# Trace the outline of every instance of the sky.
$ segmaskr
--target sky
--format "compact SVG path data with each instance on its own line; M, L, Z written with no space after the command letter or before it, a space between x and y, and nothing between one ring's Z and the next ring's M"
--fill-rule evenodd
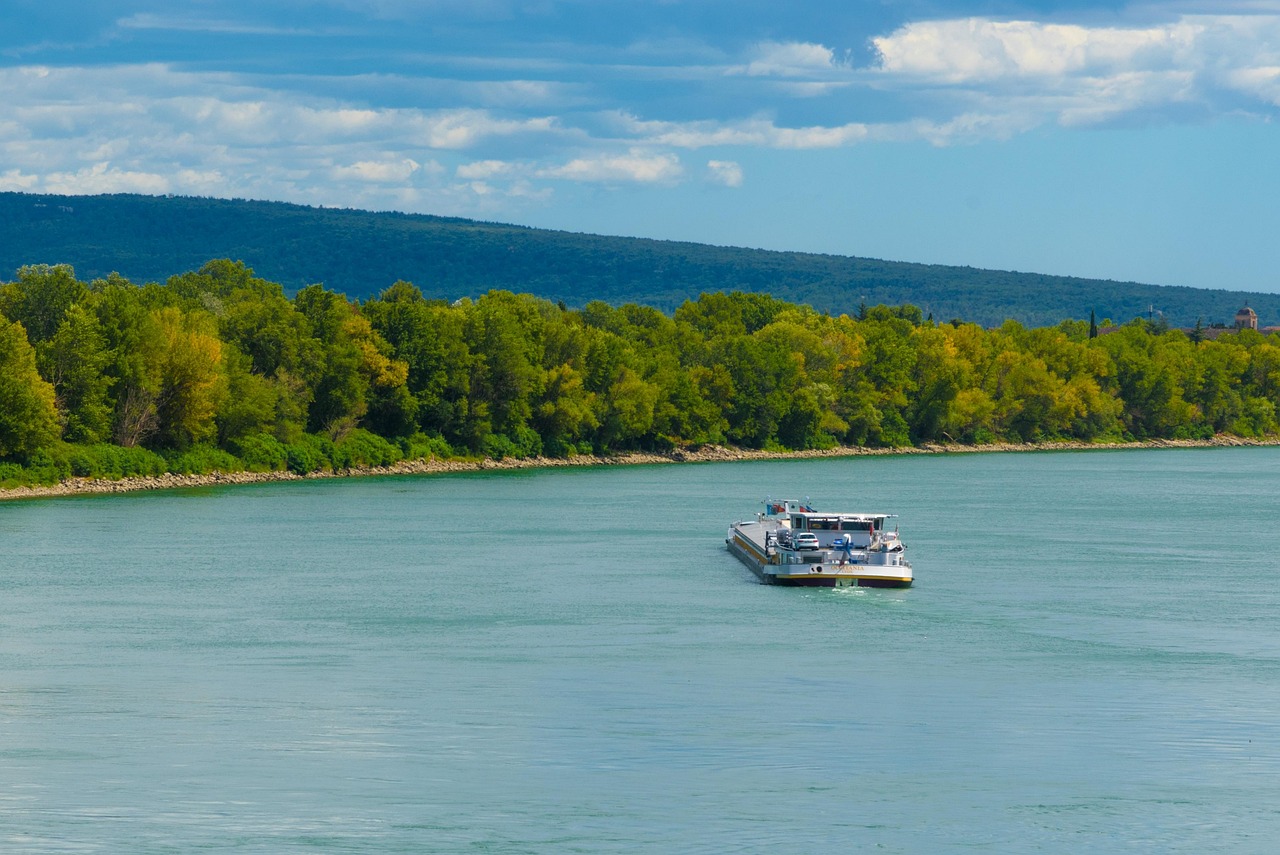
M310 205L448 215L575 231L1235 290L1280 292L1280 0L1117 2L1078 0L630 0L70 0L5 0L0 6L0 190L73 195L122 192L278 200Z

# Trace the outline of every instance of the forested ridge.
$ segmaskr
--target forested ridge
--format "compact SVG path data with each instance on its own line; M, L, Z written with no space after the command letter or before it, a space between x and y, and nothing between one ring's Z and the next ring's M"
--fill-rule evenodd
M959 318L992 327L1009 318L1041 327L1090 315L1123 319L1157 313L1176 327L1229 322L1245 301L1257 311L1261 325L1280 324L1280 295L1166 286L796 252L783 252L555 231L445 217L311 207L262 201L128 195L68 196L0 193L0 270L6 275L25 263L70 264L89 280L117 272L135 282L161 281L176 272L195 269L210 257L239 259L292 294L315 282L360 300L375 296L397 280L414 281L428 297L452 300L500 289L533 294L579 308L591 300L649 305L669 313L700 293L735 290L764 293L836 314L853 311L859 304L916 305L939 321ZM849 235L849 247L858 247L858 235Z
M304 472L391 464L404 458L567 456L720 444L778 450L847 446L898 447L936 442L1084 441L1274 435L1280 403L1280 337L1246 329L1206 340L1140 318L1102 335L1084 320L1031 329L1011 320L991 330L972 323L931 321L916 306L871 306L837 316L756 293L707 293L667 314L652 307L594 301L576 310L530 295L497 290L449 304L402 281L361 302L315 284L291 296L241 263L220 259L161 283L138 285L118 276L82 282L70 266L27 265L0 287L0 486L70 478L250 470Z

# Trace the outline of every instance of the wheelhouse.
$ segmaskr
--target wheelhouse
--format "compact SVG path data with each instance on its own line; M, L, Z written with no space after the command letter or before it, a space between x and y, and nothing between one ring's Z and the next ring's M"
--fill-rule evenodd
M806 503L795 500L767 501L768 515L779 518L793 533L812 532L817 536L822 547L829 548L835 544L867 547L885 532L887 521L898 516L893 514L817 512Z

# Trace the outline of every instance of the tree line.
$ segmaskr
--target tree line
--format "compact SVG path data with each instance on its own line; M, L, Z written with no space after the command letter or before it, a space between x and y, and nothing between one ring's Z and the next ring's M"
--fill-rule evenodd
M391 463L404 458L564 456L722 444L777 450L851 446L896 447L939 442L1098 440L1274 435L1280 403L1280 338L1245 329L1207 341L1139 319L1097 337L1086 320L1033 329L1009 320L994 330L963 322L934 323L916 307L860 306L837 316L756 293L706 293L667 314L650 307L592 302L577 310L533 296L498 290L452 303L427 297L413 284L401 281L362 303L316 284L291 297L241 263L216 259L193 271L141 286L117 276L82 283L69 266L28 265L0 287L0 482L49 481L67 477L274 469L300 472Z

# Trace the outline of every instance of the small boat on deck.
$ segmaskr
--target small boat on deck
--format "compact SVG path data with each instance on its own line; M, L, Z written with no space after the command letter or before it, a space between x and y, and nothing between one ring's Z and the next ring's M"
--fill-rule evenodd
M756 514L754 519L736 521L729 527L726 539L727 548L767 584L833 587L910 587L913 581L912 565L905 559L905 548L896 529L889 531L886 523L897 515L875 513L819 512L808 505L807 501L766 499L764 511Z

